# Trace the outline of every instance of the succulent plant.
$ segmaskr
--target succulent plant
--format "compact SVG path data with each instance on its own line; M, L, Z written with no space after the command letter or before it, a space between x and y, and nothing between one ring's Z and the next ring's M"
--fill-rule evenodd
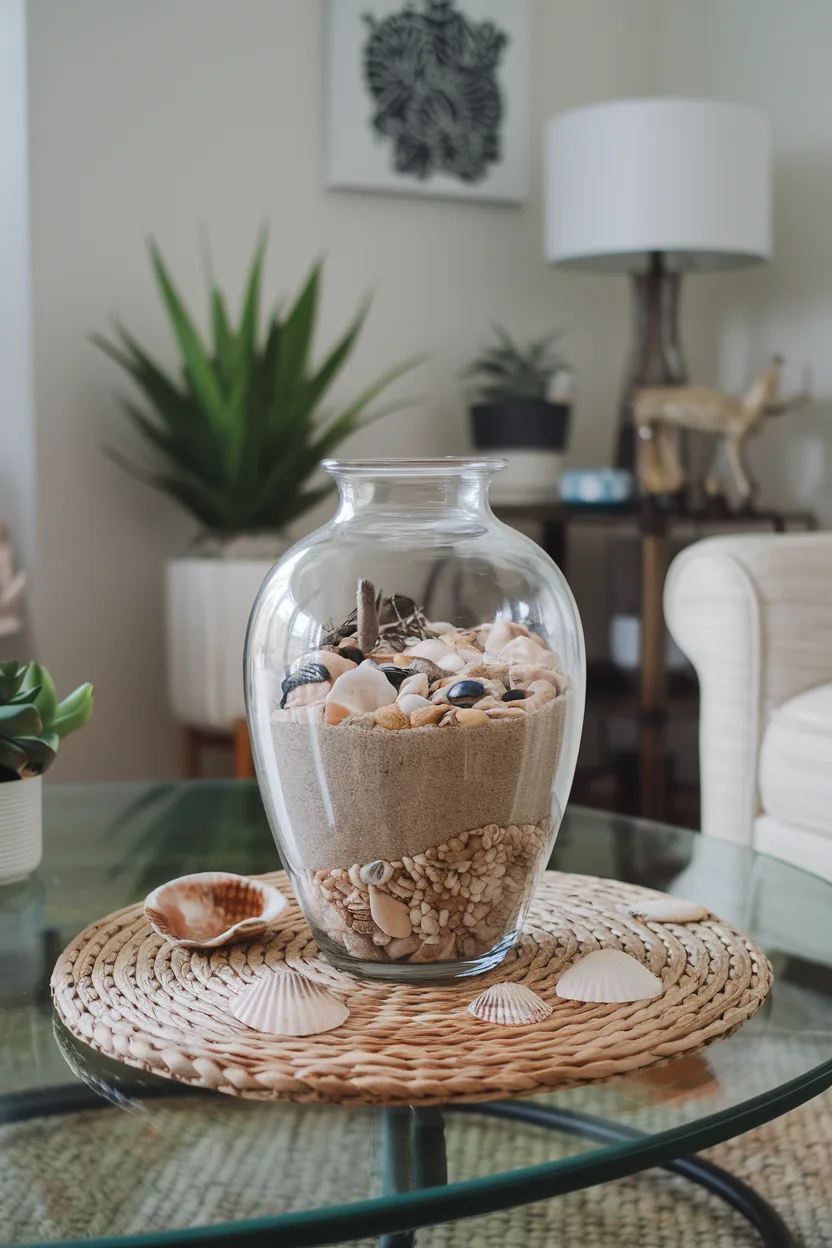
M569 371L569 367L553 346L562 335L561 331L553 332L522 346L503 328L495 325L496 345L490 346L472 362L465 375L476 383L471 387L475 400L481 403L493 403L508 402L519 399L546 400L552 379L559 373Z
M92 712L93 688L89 683L82 685L59 703L53 682L45 667L35 662L21 664L17 659L0 664L0 782L29 778L44 773L55 759L61 738L87 724Z
M92 341L125 370L141 392L144 406L127 399L121 403L129 419L155 453L157 463L141 466L116 450L110 456L133 475L175 499L197 519L204 533L222 541L243 535L279 532L333 489L332 482L309 487L308 481L320 462L357 429L404 404L398 403L368 414L367 409L392 382L419 362L415 358L390 369L335 415L321 421L320 404L354 348L368 310L366 302L320 364L313 364L312 353L321 281L321 265L315 264L294 304L286 312L272 311L261 337L260 296L266 236L261 236L250 267L239 325L230 322L224 296L209 273L211 344L206 345L175 287L157 246L150 246L153 269L182 360L181 376L175 378L154 362L125 328L116 322L114 341L96 334Z

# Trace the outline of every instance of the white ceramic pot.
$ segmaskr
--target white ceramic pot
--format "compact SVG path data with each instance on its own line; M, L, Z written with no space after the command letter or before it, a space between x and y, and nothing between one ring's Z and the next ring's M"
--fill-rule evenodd
M243 652L247 624L256 595L276 559L272 558L182 558L169 561L166 570L166 612L168 689L171 708L178 722L193 727L218 731L231 731L236 720L245 716L243 681Z
M36 869L42 858L42 781L40 777L0 783L0 884L7 884L23 878Z

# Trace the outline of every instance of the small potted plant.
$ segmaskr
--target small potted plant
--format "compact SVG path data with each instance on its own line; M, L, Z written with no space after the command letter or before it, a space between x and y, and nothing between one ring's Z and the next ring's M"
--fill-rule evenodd
M286 310L274 310L261 330L260 299L266 236L259 241L250 269L239 322L229 319L225 297L209 274L210 342L206 344L175 287L158 248L151 246L152 266L182 361L178 377L154 362L126 329L116 323L114 341L97 335L92 340L121 366L141 393L141 405L129 398L122 403L130 422L148 444L154 459L144 466L117 451L109 453L127 471L174 499L200 526L190 555L168 561L166 590L169 702L180 724L226 732L244 713L242 659L245 630L255 596L273 563L287 547L286 529L332 490L332 482L312 480L321 461L355 430L404 404L368 411L375 398L418 361L410 360L386 371L357 397L323 420L320 406L357 342L369 306L365 301L342 336L317 364L312 358L322 273L319 263L313 267L295 302Z
M46 668L37 663L13 660L0 665L0 885L19 879L33 871L40 862L42 849L41 777L55 759L61 738L87 724L92 712L93 688L87 682L59 703L54 684Z
M472 362L465 375L472 382L470 416L475 448L508 459L508 468L495 479L491 492L492 500L506 504L541 503L557 501L564 454L568 441L571 407L568 397L572 372L555 347L562 334L556 331L522 346L502 326L493 329L497 341Z

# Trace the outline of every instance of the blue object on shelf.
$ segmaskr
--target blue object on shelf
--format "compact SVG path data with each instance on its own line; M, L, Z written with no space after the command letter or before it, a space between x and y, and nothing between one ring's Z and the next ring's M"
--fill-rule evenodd
M624 503L633 497L633 476L631 472L622 469L600 468L598 469L570 470L564 473L561 480L561 497L564 502L592 505L610 505Z

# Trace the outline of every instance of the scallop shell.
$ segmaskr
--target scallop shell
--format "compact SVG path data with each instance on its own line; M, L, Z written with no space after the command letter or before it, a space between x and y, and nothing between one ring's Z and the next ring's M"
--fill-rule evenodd
M210 948L262 933L288 905L288 899L275 888L260 881L231 873L203 872L180 877L158 887L145 900L144 911L154 931L172 944L188 947Z
M561 975L556 988L557 996L569 1000L588 1002L617 1003L645 1000L658 996L663 990L662 981L639 961L623 951L612 949L601 949L589 953L571 966Z
M512 982L494 984L483 992L469 1004L468 1011L475 1017L484 1021L506 1026L526 1025L543 1021L553 1013L553 1009L535 993L524 985Z
M290 969L278 966L260 975L257 980L240 991L231 1005L231 1012L236 1019L254 1030L268 1034L290 1036L305 1036L323 1033L339 1027L349 1016L350 1011L344 1002L323 986Z
M671 897L653 899L647 899L640 903L630 905L627 909L630 914L643 920L656 922L693 923L700 922L707 918L710 912L706 907L701 904Z

